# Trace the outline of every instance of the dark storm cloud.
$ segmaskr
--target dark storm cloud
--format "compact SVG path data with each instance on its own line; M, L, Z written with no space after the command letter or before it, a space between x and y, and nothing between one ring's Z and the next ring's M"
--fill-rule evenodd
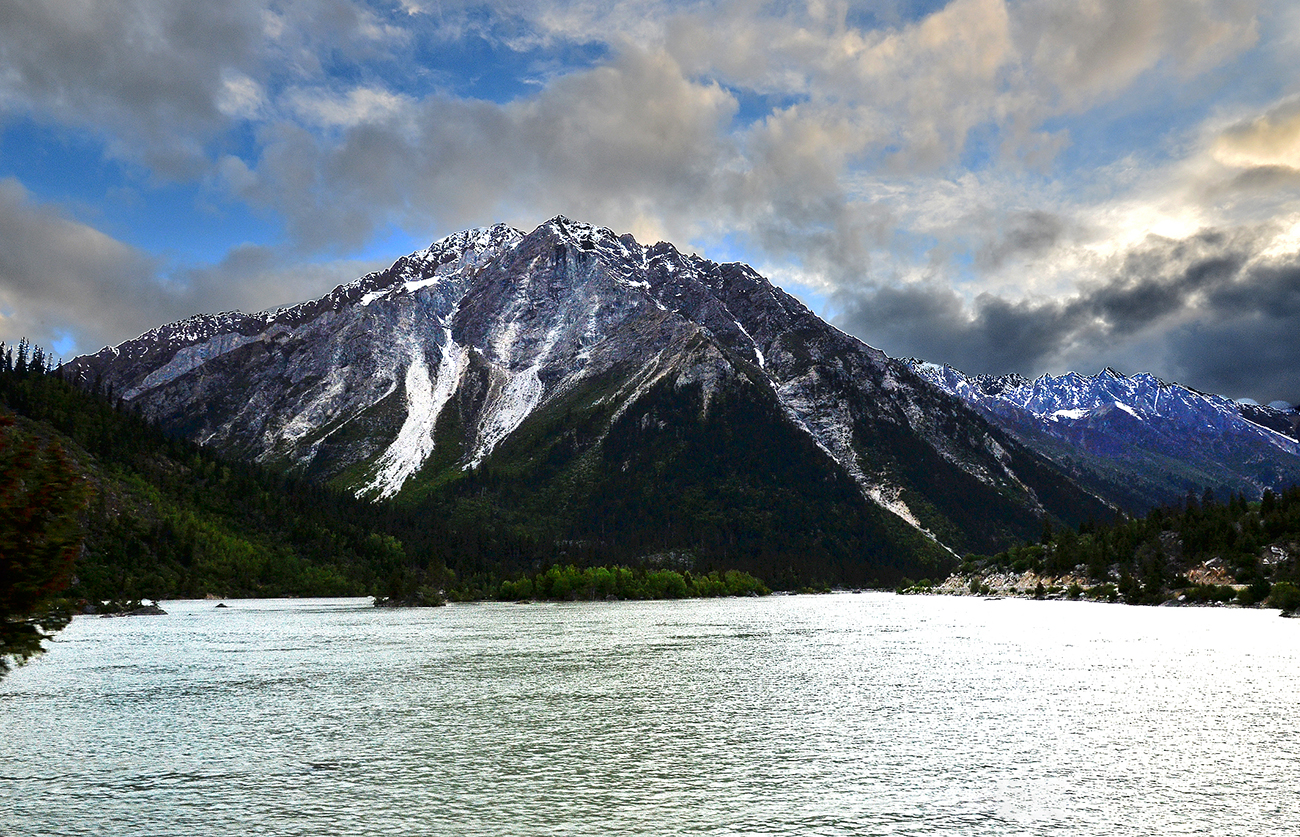
M982 269L991 270L999 268L1011 257L1017 255L1033 256L1046 251L1058 243L1067 229L1065 222L1059 215L1040 210L1016 213L1009 217L997 238L980 250L976 257L976 265Z
M1010 300L986 292L968 303L949 287L934 285L883 286L837 297L838 325L897 356L909 355L951 364L970 373L1018 372L1029 375L1073 369L1086 373L1110 365L1130 371L1148 371L1212 392L1264 401L1296 399L1300 348L1300 257L1257 258L1265 236L1258 230L1206 231L1182 241L1154 238L1125 255L1107 281L1082 286L1071 298Z
M1064 334L1077 333L1082 326L1077 310L1052 300L1011 301L988 293L977 296L969 306L948 286L934 283L900 286L885 286L853 296L841 294L834 300L842 312L835 320L838 326L895 356L914 356L937 362L945 362L972 373L1021 371L1055 355Z
M1168 337L1169 355L1172 360L1167 377L1186 382L1200 389L1233 397L1248 397L1264 403L1280 400L1292 404L1300 404L1300 353L1296 346L1297 319L1282 320L1247 312L1244 316L1227 318L1219 321L1200 320L1173 330Z
M1170 332L1171 357L1178 363L1175 371L1189 381L1204 381L1207 388L1230 395L1245 395L1265 403L1278 399L1300 404L1300 273L1300 258L1293 256L1283 261L1247 270L1242 280L1217 286L1207 295L1205 304L1208 314Z

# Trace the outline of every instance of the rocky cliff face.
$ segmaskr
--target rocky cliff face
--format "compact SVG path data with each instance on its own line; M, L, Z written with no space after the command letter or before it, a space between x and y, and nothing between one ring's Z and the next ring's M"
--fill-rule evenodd
M1295 426L1287 412L1267 407L1248 407L1144 374L1125 376L1110 368L1090 377L1072 373L1029 380L1019 376L968 376L950 367L912 360L913 369L937 386L961 398L1024 443L1044 454L1098 493L1131 510L1141 511L1163 503L1180 502L1190 490L1199 496L1206 487L1224 494L1239 493L1256 500L1265 489L1279 490L1300 481L1300 444L1287 432Z
M227 451L347 486L361 495L410 502L467 502L471 491L490 498L491 513L573 539L596 542L600 528L628 526L666 548L713 549L700 544L736 540L750 511L771 544L801 526L798 543L813 543L818 526L840 534L833 561L891 561L996 545L1039 529L1044 516L1073 521L1107 512L1104 505L950 394L899 362L824 323L793 298L743 264L722 264L559 217L526 234L502 225L455 234L312 302L273 312L194 317L70 363L71 372L106 386L169 428ZM684 518L662 525L641 518L648 507L671 509ZM705 535L698 528L718 514L721 530Z

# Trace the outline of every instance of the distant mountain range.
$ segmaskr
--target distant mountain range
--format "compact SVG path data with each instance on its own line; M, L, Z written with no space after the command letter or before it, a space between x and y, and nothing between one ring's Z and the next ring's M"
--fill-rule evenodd
M1127 376L1108 368L1090 378L1073 373L1030 380L1017 375L969 376L947 366L910 359L911 368L943 390L957 396L1026 445L1048 457L1080 483L1107 500L1130 511L1144 511L1156 505L1177 502L1191 492L1199 496L1208 487L1224 498L1233 493L1257 499L1265 489L1279 490L1300 482L1300 414L1292 409L1243 404L1163 381L1147 373Z
M661 243L645 246L627 235L557 217L526 234L503 225L457 233L311 302L271 312L192 317L66 365L85 385L110 390L166 428L226 452L447 519L508 530L559 560L669 561L746 569L770 580L783 572L855 583L940 571L956 553L992 550L1041 531L1043 520L1070 524L1156 503L1206 485L1250 493L1300 478L1296 442L1243 418L1230 403L1145 377L969 378L946 367L895 360L834 328L744 264L718 264Z

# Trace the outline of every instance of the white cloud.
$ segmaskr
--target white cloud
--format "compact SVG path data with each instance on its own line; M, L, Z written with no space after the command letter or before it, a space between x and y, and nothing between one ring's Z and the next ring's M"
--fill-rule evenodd
M526 224L559 212L644 231L647 216L676 233L692 230L711 201L707 192L734 151L725 131L735 111L735 99L716 85L689 81L666 55L629 49L610 63L559 78L532 97L503 105L433 95L419 102L370 95L309 103L313 118L337 125L337 132L318 133L284 122L264 133L263 152L251 172L259 186L249 193L284 216L299 241L348 247L363 244L377 226L393 222L412 228L481 223L503 218ZM399 113L402 118L368 122L358 117Z
M1223 132L1213 143L1211 151L1215 159L1224 164L1236 168L1279 166L1300 170L1300 101L1287 100L1247 123L1234 126Z
M1046 94L1056 97L1065 110L1087 106L1099 98L1120 92L1142 74L1166 64L1185 76L1202 71L1253 45L1259 37L1255 3L1230 0L1090 0L1067 4L1046 1L1025 3L1020 9L1017 41L1027 59L1026 68Z
M409 110L411 103L410 99L379 88L359 87L340 95L325 91L313 90L294 90L287 95L288 105L294 113L308 124L330 128L349 128L368 123L387 122Z
M222 86L216 97L216 107L222 114L234 119L252 120L259 115L266 103L266 97L261 85L246 75L237 71L227 70L222 73Z
M499 219L525 226L559 212L679 243L728 239L767 268L837 298L844 309L887 289L902 297L933 289L936 310L1002 315L1075 295L1153 239L1192 240L1200 230L1252 230L1250 241L1277 255L1290 245L1267 229L1296 229L1300 163L1300 108L1285 81L1300 51L1284 5L1228 0L958 0L908 20L903 3L863 9L847 2L513 0L370 3L359 0L236 0L212 5L173 0L124 0L81 7L0 0L0 116L27 115L101 135L113 155L148 165L148 174L206 184L286 224L284 252L236 247L220 265L177 271L168 286L148 257L130 249L95 248L105 281L136 295L164 286L176 304L273 304L277 286L307 289L313 282L288 278L286 252L302 258L355 250L392 225L425 236ZM474 40L530 56L512 71L538 84L504 105L449 95L445 72L419 67L419 56ZM25 228L56 258L70 259L76 223L25 196L9 197L10 236ZM1086 130L1094 119L1122 126L1174 112L1166 100L1186 104L1181 120L1130 144ZM1 291L35 311L46 305L15 266ZM1226 88L1252 81L1250 93L1217 109L1201 78ZM577 68L564 63L570 49L605 57ZM68 275L90 277L91 267L71 265ZM466 76L498 69L467 65Z

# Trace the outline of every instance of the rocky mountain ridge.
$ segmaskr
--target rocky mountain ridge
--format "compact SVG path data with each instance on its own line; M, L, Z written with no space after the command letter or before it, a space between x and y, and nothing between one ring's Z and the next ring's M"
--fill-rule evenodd
M824 524L843 535L825 559L843 565L855 549L882 560L992 546L1035 530L1044 516L1066 521L1107 513L1104 505L1063 478L1051 465L899 362L824 323L802 304L743 264L718 264L666 244L640 245L631 236L557 217L526 234L503 225L457 233L312 302L268 312L194 317L70 363L69 372L108 387L164 427L237 455L284 467L378 499L470 505L468 491L492 498L486 514L536 524L563 541L612 544L596 532L625 517L641 541L731 555L746 530L741 517L754 513L801 544L818 540L798 514L820 516L833 506L843 520ZM664 528L641 517L667 489L687 493L689 514ZM788 508L772 508L772 498L788 496Z
M1199 494L1206 486L1224 495L1240 493L1254 500L1266 489L1281 490L1300 481L1300 442L1295 437L1297 414L1271 407L1245 405L1142 373L1129 376L1110 368L1090 377L1071 372L1060 376L1044 375L1032 380L1016 375L967 375L949 366L909 358L909 365L927 380L963 400L1028 445L1047 456L1102 495L1127 508L1141 510L1180 499L1189 491Z

